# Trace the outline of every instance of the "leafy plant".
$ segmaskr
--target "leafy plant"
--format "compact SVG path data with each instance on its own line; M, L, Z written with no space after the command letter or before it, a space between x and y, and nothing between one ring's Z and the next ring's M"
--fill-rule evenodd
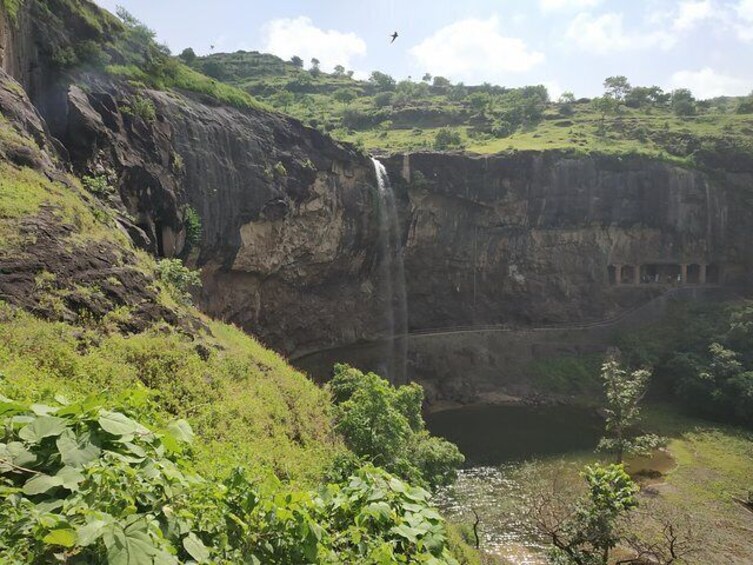
M342 484L328 484L318 491L292 491L272 476L255 484L239 468L223 481L207 480L192 472L192 429L184 420L171 421L158 431L151 430L122 411L105 409L102 398L94 396L73 404L59 396L55 403L26 405L2 396L0 406L3 434L0 446L0 488L5 496L0 504L0 557L7 563L47 562L129 564L230 563L457 563L452 557L443 520L431 506L429 494L369 465L357 471ZM146 396L135 403L148 413Z
M598 449L615 452L617 463L621 463L625 454L630 453L646 454L661 444L661 439L652 434L637 435L630 432L639 420L640 412L639 404L645 394L648 381L651 375L649 371L641 369L630 373L621 368L615 357L609 357L602 366L602 376L607 400L606 413L606 431L608 435L600 441Z
M115 190L108 179L107 175L103 175L89 176L87 175L82 177L81 182L85 189L92 194L99 197L105 197L114 193Z
M361 459L372 462L415 483L433 486L451 483L455 476L455 469L463 463L464 458L455 445L440 438L433 437L426 431L421 412L423 389L415 383L398 387L394 387L374 373L364 373L346 365L335 365L335 377L327 384L335 404L335 427L344 437L349 448Z
M597 464L586 467L581 475L586 484L586 492L579 496L574 496L570 490L563 492L556 485L553 492L537 492L532 495L531 519L544 538L552 544L549 550L551 562L558 565L608 565L611 550L624 539L625 533L618 522L639 505L636 498L639 488L625 471L622 465L602 466Z
M140 95L135 95L129 102L127 105L121 107L121 110L126 113L136 116L149 123L156 119L156 109L152 100Z
M190 288L202 286L199 272L187 268L180 259L162 259L156 263L156 271L161 281L166 284L171 294L175 300L185 305L190 305L192 301L190 292Z
M201 219L197 211L193 207L189 206L184 211L184 224L186 231L186 243L192 246L198 244L201 240L202 228Z

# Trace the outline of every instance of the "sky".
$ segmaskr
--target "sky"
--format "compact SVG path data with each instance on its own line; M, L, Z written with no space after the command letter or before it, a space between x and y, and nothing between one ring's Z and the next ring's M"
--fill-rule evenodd
M158 39L177 53L190 46L199 54L245 50L273 53L285 59L297 54L308 64L316 56L325 72L341 64L362 79L377 69L398 79L420 80L426 72L470 85L485 82L507 86L546 84L553 99L566 90L578 97L600 95L604 78L624 74L634 85L657 85L665 89L690 88L698 98L747 94L753 91L753 0L381 0L377 1L339 0L306 1L302 0L96 0L101 6L112 11L120 5L157 32ZM389 36L395 31L400 35L392 45Z

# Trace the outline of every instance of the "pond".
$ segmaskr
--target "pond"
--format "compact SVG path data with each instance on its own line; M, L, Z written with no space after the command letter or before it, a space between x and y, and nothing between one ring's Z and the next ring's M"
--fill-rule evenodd
M480 516L479 535L482 549L505 558L510 563L529 565L545 563L544 548L535 531L531 530L525 521L527 461L535 459L537 468L558 465L563 458L571 463L593 460L593 452L603 432L603 421L593 410L568 406L469 406L427 414L426 419L428 428L433 433L456 443L466 456L466 464L454 485L440 490L436 496L436 502L445 515L455 523L473 523L473 510Z

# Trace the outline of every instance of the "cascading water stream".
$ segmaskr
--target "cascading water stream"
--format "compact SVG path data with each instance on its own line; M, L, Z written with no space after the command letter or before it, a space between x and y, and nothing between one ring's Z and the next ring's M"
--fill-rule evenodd
M388 334L383 373L392 383L400 383L406 381L406 354L407 308L405 277L403 261L403 250L395 198L386 169L379 160L372 158L378 186L378 208L377 212L379 227L381 298L385 305L384 315Z

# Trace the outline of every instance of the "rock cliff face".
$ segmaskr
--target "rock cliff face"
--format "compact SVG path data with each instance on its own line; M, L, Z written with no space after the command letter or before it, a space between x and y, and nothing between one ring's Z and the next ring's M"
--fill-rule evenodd
M40 2L30 2L13 23L0 9L0 64L25 87L48 127L61 160L77 173L107 175L117 190L110 203L120 211L118 221L136 243L158 256L182 256L203 271L204 287L197 299L208 313L234 322L292 356L316 349L372 340L384 335L383 249L379 242L379 201L373 167L366 156L284 116L260 110L228 108L194 94L146 90L99 75L58 74L53 63L56 43L65 44L39 10ZM662 293L666 277L690 276L702 267L710 282L745 285L752 259L747 240L752 225L753 163L708 158L705 170L688 169L642 157L572 156L560 152L526 153L484 157L456 154L397 155L385 160L395 191L402 235L410 330L478 324L536 325L606 318ZM94 39L103 32L65 9L66 0L53 0L69 33L86 34ZM202 224L201 242L193 246L186 244L185 216L189 206L198 211ZM152 120L130 110L137 99L149 100L156 112Z
M752 173L702 172L640 157L572 157L562 153L523 153L507 156L478 157L446 154L417 154L391 157L387 165L406 206L405 264L409 301L409 327L419 329L461 325L506 323L532 325L605 318L661 292L662 285L646 284L649 270L680 271L681 265L706 265L719 270L720 283L744 284L750 261L748 248L738 230L751 224L750 214L737 204L753 183ZM610 280L610 265L635 267L640 284L636 284L633 270L621 286Z

